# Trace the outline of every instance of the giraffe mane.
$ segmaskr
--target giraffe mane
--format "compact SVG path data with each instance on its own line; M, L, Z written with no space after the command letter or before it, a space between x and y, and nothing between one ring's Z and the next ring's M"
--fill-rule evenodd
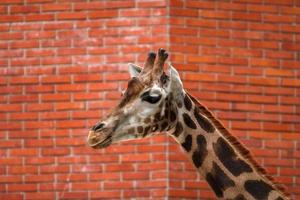
M197 99L187 92L188 95L199 109L202 114L203 114L210 119L213 124L222 134L237 150L243 157L244 158L251 163L255 170L261 174L273 185L273 187L277 189L282 193L287 196L291 195L286 192L286 188L281 184L275 181L274 178L267 174L267 171L259 164L257 162L253 157L250 152L242 143L238 141L238 139L229 132L224 126L205 106L200 103Z

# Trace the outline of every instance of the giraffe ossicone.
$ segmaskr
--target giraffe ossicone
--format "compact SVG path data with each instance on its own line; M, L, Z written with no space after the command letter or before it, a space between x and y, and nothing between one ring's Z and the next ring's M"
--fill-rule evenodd
M153 53L149 53L143 68L133 64L128 65L131 78L128 83L128 86L119 104L103 120L99 122L90 129L88 137L88 145L94 148L104 148L114 143L122 141L147 137L157 133L165 131L175 139L182 147L195 167L201 175L208 183L216 195L217 199L233 199L237 200L250 199L266 199L279 200L288 198L280 187L274 183L265 172L253 159L246 148L234 138L214 116L201 104L184 89L179 74L175 68L169 63L169 71L167 75L164 71L164 64L168 56L164 49L159 49L157 54Z

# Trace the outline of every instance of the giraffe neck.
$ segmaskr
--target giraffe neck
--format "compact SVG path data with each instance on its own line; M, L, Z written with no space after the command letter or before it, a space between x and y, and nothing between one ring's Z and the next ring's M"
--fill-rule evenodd
M210 113L210 112L191 96L187 93L183 93L182 101L177 102L178 121L174 127L170 132L177 142L181 145L200 174L208 183L219 199L279 199L287 199L284 195L265 175L263 170L252 159L247 150L233 137L223 127Z

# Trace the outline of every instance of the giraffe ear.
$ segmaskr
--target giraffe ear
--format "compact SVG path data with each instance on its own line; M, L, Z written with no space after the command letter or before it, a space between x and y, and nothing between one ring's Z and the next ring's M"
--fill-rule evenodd
M140 73L142 70L142 68L132 63L129 63L128 66L128 70L131 77L131 78L133 77L137 77Z
M181 95L182 94L183 86L183 85L178 72L171 64L170 62L168 63L169 69L170 83L169 87L171 92L172 91L173 92L175 97L177 97Z

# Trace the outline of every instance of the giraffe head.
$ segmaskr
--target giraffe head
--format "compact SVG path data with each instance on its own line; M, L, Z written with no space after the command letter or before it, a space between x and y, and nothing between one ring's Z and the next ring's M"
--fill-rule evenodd
M88 137L88 145L94 148L103 148L108 146L113 143L121 141L146 137L158 132L169 130L175 126L177 119L177 108L176 104L182 104L181 100L183 93L182 83L176 70L169 63L169 71L168 75L164 72L163 67L168 55L164 49L159 49L157 55L154 53L149 53L143 69L133 64L129 64L129 71L131 78L128 83L128 87L118 105L112 110L110 114L91 128Z

